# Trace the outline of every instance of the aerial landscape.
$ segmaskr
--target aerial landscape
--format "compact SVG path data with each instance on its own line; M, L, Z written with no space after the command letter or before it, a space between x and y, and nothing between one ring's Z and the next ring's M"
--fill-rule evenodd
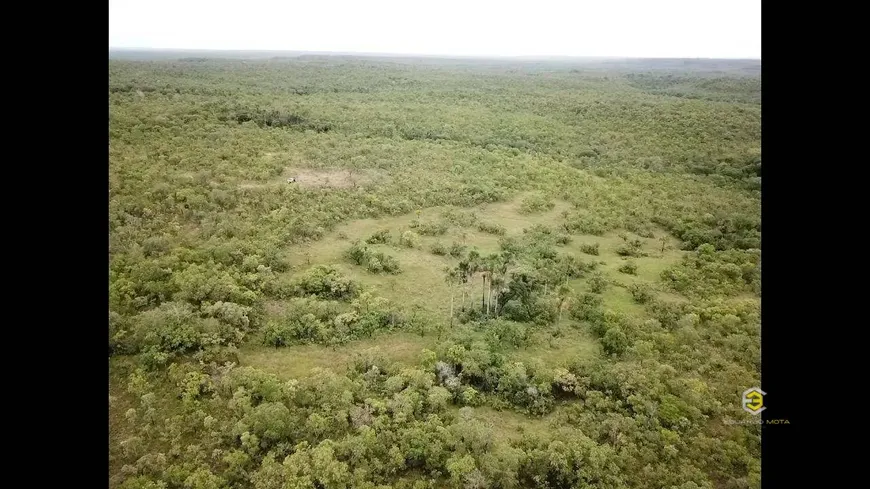
M760 60L648 59L489 59L292 54L175 53L175 57L109 51L109 486L123 488L736 488L760 488L760 425L731 423L749 416L739 405L741 392L760 383L761 111Z
M762 218L760 9L757 0L700 3L681 0L597 2L450 0L434 5L375 0L304 3L257 0L238 2L110 0L108 78L108 487L114 489L759 489L773 474L768 424L785 423L782 397L766 398L762 387L761 222ZM765 389L783 395L765 369Z

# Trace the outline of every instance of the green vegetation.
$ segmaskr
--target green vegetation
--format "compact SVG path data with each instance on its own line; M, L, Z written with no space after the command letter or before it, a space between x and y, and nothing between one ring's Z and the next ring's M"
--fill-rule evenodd
M593 243L585 243L581 245L581 251L587 254L597 256L599 255L599 248L600 246L598 242Z
M110 488L573 488L760 488L760 426L726 422L746 418L739 394L760 382L760 80L757 70L740 62L508 63L311 56L289 59L190 58L109 62L109 313Z
M630 260L623 263L618 269L619 272L631 275L637 275L637 264Z
M553 201L540 194L535 194L525 197L522 201L520 211L525 214L530 214L550 210L554 208L555 204Z
M382 252L372 250L358 242L356 242L344 253L348 260L357 265L362 266L371 273L400 273L400 266L395 258ZM410 237L403 235L400 241L405 245L410 239Z

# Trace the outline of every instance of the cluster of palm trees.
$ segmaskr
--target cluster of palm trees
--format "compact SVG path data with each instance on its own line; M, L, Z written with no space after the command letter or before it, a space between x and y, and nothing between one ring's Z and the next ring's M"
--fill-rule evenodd
M472 292L474 284L479 276L481 286L480 306L481 316L499 318L505 305L512 300L516 300L519 306L523 308L528 318L532 318L539 313L541 292L555 312L552 321L561 322L564 310L572 301L575 292L567 283L571 275L565 271L557 274L547 274L520 264L512 251L504 251L483 256L477 250L473 250L454 267L445 267L445 279L451 289L450 326L453 326L457 288L461 289L460 311L475 309L476 294Z
M465 259L461 260L456 267L449 267L445 268L446 280L451 289L451 299L450 318L452 327L455 307L455 292L457 286L461 286L462 294L460 305L461 311L474 308L474 294L469 293L468 285L473 283L478 275L481 279L481 311L483 315L488 317L492 315L498 316L504 303L500 300L506 290L508 270L514 263L514 258L512 253L505 251L484 256L475 250L471 250ZM470 300L466 304L466 295Z

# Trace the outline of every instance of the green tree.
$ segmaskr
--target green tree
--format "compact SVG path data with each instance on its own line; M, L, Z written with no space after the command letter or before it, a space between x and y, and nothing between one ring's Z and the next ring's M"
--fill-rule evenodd
M445 276L445 280L450 290L450 328L453 329L454 319L454 310L455 288L457 285L461 284L462 280L461 270L458 268L454 268L446 267L444 270Z

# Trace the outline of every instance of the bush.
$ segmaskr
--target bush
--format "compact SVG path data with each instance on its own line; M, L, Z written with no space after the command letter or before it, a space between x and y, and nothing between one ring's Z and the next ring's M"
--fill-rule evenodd
M637 264L632 261L627 261L621 265L618 269L619 272L632 275L636 275L637 271Z
M449 252L450 256L458 258L464 255L468 246L455 242L451 246Z
M226 346L234 346L243 340L245 335L244 331L230 323L242 322L232 317L222 317L224 312L239 312L243 314L247 310L238 305L218 304L209 307L207 313L214 309L215 313L220 319L212 317L201 318L188 303L168 302L131 318L129 324L119 323L112 317L112 327L116 330L114 336L117 348L129 353L142 352L141 360L150 368L158 367L169 361L177 354L193 354L211 347Z
M353 263L357 265L364 266L367 260L368 256L368 251L366 247L361 245L358 241L353 243L351 247L345 253L346 258Z
M524 198L521 203L520 212L524 214L528 214L552 210L555 206L554 202L543 195L539 194L534 194Z
M389 230L380 230L369 237L365 242L368 244L388 244L391 240L391 235Z
M508 346L516 348L527 346L531 338L530 331L524 324L510 321L500 320L491 321L486 324L486 335L487 341L492 349L496 350Z
M567 219L566 226L568 231L598 236L604 235L612 226L608 223L603 221L600 217L589 215L578 215L570 216L570 215L565 218Z
M599 255L599 242L589 244L587 243L581 244L581 251L587 254L597 256Z
M422 221L415 219L409 226L421 235L434 236L444 235L448 229L448 225L443 222Z
M570 311L573 318L580 321L587 321L593 323L603 321L603 312L601 308L603 301L600 296L588 293L584 293L577 298L574 306Z
M370 250L358 242L355 242L345 253L346 258L353 263L364 267L369 271L373 273L380 273L382 272L394 274L400 273L400 267L398 261L394 258L381 252L375 252Z
M444 256L448 254L449 250L444 244L440 242L436 242L431 245L430 250L433 254L440 256Z
M628 289L632 296L635 301L640 304L644 304L650 301L653 297L652 290L649 285L640 283L636 283L629 285Z
M642 243L639 239L628 241L626 238L624 243L617 247L616 252L618 255L626 257L640 257L647 255L641 251Z
M599 294L604 292L608 285L607 281L600 272L596 272L588 279L588 283L591 292Z
M604 351L609 355L618 355L624 352L628 346L629 341L625 333L617 325L608 329L601 340Z
M374 273L385 273L396 274L400 272L400 268L397 260L394 258L381 252L371 254L365 266L368 271Z
M408 248L414 248L418 246L420 238L417 234L410 230L404 232L400 238L400 244Z
M474 212L468 212L455 209L447 209L441 214L444 219L455 225L465 227L474 225L478 218Z
M499 236L503 236L506 235L506 229L504 226L497 224L493 224L482 222L478 222L477 229L482 232Z
M359 290L359 285L349 278L344 276L334 266L319 265L312 268L296 280L293 286L294 295L315 295L322 298L340 300L347 300L356 296Z

